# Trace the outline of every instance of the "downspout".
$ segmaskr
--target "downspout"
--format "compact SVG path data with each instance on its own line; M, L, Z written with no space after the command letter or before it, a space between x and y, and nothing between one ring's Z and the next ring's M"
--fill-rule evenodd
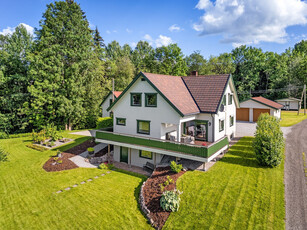
M215 119L213 115L214 114L211 114L212 120L212 138L213 136L212 142L215 142Z

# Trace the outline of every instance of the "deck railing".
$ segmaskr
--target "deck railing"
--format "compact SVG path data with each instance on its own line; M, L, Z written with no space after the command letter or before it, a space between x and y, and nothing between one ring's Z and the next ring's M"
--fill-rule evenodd
M116 133L103 131L96 131L96 138L98 139L116 142L123 143L138 145L142 146L155 148L187 154L201 157L208 158L216 152L225 146L229 144L227 136L207 146L203 146L195 145L160 139L143 137L125 134Z

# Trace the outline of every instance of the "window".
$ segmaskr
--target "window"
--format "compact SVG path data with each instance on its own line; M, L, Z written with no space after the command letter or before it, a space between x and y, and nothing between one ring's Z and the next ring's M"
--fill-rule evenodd
M157 94L155 93L146 93L145 96L145 106L148 107L157 107Z
M148 134L149 136L150 132L150 121L137 120L137 133L144 134Z
M116 123L117 125L126 126L126 118L116 118Z
M231 128L234 124L234 116L232 115L230 115L230 126Z
M222 100L222 104L225 105L226 105L226 95L224 95Z
M142 102L141 104L142 100L142 94L140 93L131 93L131 106L141 106Z
M231 94L229 94L228 100L228 104L231 105L233 101L233 95Z
M219 120L219 132L223 131L224 129L224 120Z
M109 99L109 105L110 107L113 101L112 99Z
M143 150L139 150L139 155L141 158L152 159L152 152L147 151Z

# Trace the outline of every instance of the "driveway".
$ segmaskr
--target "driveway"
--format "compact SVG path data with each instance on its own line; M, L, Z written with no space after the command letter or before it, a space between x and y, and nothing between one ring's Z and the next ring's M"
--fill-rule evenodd
M236 124L236 137L253 136L254 136L256 130L256 126L257 124L253 122L253 123L241 121L237 121ZM281 127L281 129L283 132L285 139L286 137L286 135L290 132L292 127Z
M97 130L83 130L85 131L80 131L72 133L71 134L79 135L86 136L90 136L95 137L96 135L96 131L99 131Z
M303 155L303 151L307 159L307 120L305 120L293 126L291 130L288 134L286 138L286 146L285 173L284 177L285 187L286 215L286 229L306 229L307 227L307 173L305 177L304 170L307 170L307 161L305 158L306 164L304 166Z

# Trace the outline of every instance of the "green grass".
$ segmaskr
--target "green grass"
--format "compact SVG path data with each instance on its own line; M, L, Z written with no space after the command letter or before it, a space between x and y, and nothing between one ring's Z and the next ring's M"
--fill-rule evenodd
M149 229L150 227L145 218L139 210L137 202L139 190L144 177L135 175L130 175L121 171L113 171L109 174L77 187L59 194L55 194L55 192L62 189L98 175L106 171L98 169L84 169L80 168L61 172L47 172L42 169L43 164L48 160L50 156L55 154L57 150L52 150L44 152L40 152L26 147L25 144L29 143L29 138L21 138L0 140L0 144L4 149L10 153L9 158L9 162L0 163L0 229ZM70 135L66 132L65 137L73 138L77 138L75 142L59 148L63 151L77 144L84 141L88 138L75 135Z
M297 115L297 111L281 111L281 119L280 124L282 127L286 127L294 125L306 119L307 119L307 115L304 115L304 111L302 110L301 110L299 115Z
M217 163L207 172L186 172L178 181L178 189L183 191L182 198L179 211L171 214L165 225L165 229L270 229L285 229L284 185L283 183L284 167L283 163L276 168L263 168L258 166L256 159L251 146L253 137L245 137L232 147L222 160Z

